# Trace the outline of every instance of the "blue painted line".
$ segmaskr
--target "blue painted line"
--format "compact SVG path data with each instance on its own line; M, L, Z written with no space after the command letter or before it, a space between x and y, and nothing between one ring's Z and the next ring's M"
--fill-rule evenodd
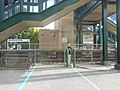
M95 88L97 89L95 90L102 90L98 87L92 82L81 73L76 69L75 68L71 68L83 78L87 81Z
M22 88L23 88L25 84L28 80L34 71L35 69L34 67L31 71L30 69L30 72L26 75L25 76L21 82L18 86L16 90L22 90Z

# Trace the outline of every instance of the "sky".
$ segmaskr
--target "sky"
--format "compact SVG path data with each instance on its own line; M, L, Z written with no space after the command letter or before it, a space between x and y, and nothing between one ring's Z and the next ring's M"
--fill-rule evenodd
M54 26L54 22L53 22L49 24L44 27L39 27L39 29L51 29L51 30L55 29Z
M40 27L40 29L53 29L51 30L55 29L54 26L54 22L53 22L49 24L44 27ZM53 5L54 4L54 0L48 0L47 5L47 7L49 7Z

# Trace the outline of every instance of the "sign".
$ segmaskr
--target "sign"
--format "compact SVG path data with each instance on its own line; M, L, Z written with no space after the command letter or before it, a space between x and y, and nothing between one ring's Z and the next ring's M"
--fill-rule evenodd
M62 43L67 43L67 38L62 38Z
M7 39L7 42L30 42L30 39Z

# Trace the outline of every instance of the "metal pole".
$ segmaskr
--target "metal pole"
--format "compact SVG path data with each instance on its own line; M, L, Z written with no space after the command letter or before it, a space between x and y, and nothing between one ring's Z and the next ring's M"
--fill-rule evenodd
M78 23L75 24L76 28L76 44L78 44L79 43L78 39L79 41L79 34ZM78 45L76 45L76 46L77 46Z
M30 48L30 40L29 42L29 50Z
M94 30L93 39L94 43L92 44L94 44L94 48L96 48L96 42L97 44L96 39L96 25L93 25L93 32Z
M37 59L37 57L36 46L36 45L35 43L35 48L34 59L34 67Z
M90 46L92 47L91 52L91 61L93 64L93 50L94 46L93 48L94 45Z
M117 4L116 8L117 10L117 64L120 64L120 0L116 0Z
M76 67L76 51L74 47L73 51L74 49L73 53L74 51L74 57L73 55L74 59L73 67Z
M2 56L2 41L0 44L1 54Z
M5 68L5 62L3 58L3 53L4 55L3 50L3 42L0 43L1 49L0 53L1 51L0 55L1 53L0 58L0 62L3 68L4 66Z
M100 48L101 48L102 40L102 24L100 20L99 25L99 31L98 35L99 33L99 38L98 43Z
M117 20L116 18L117 22L117 61L115 67L116 69L120 69L120 0L116 0L116 9L117 15L116 13L117 16Z
M66 61L66 67L68 67L68 49L66 49L66 55L65 53Z
M107 23L107 0L103 0L102 3L102 21L103 31L102 29L103 33L103 59L101 63L104 64L104 62L108 60L108 48L107 43L108 45L108 36Z
M65 54L66 56L65 51L66 53L65 46L65 42L64 44L64 66L65 64L66 57Z
M83 40L82 29L82 21L80 21L79 34L79 45L82 45L83 44Z
M23 12L23 0L19 0L20 6L20 12Z
M27 12L30 12L30 4L31 2L28 2L27 3ZM32 4L33 2L32 0ZM33 6L32 7L33 9ZM31 9L31 11L32 11L32 10Z
M43 0L38 0L39 6L39 14L43 9Z
M45 3L45 8L46 10L48 6L47 5L47 0Z

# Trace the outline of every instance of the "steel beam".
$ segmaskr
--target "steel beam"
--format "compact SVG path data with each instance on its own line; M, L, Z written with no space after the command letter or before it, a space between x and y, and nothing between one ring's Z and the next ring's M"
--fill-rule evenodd
M79 31L79 44L83 44L83 40L82 29L82 22L81 20L79 26L80 24L79 29L78 33Z
M83 20L83 22L90 22L99 23L99 21L95 21L89 20Z
M99 38L98 43L100 46L101 48L102 40L102 30L101 26L102 28L102 24L103 23L99 22L99 29L98 34L99 32Z
M96 46L97 42L96 41L96 34L94 34L93 37L94 42L94 46ZM96 25L94 23L93 27L93 31L96 32Z
M23 12L23 0L19 0L20 4L20 12Z
M102 23L103 29L102 27L103 35L103 61L101 63L105 64L103 63L108 60L108 35L107 22L107 0L103 0L102 3Z
M43 4L41 0L38 0L39 6L39 14L43 9Z
M116 0L117 4L116 2L116 8L117 10L116 9L117 21L117 65L119 65L120 67L120 0Z
M108 4L116 5L116 1L109 1Z
M75 24L76 28L76 44L79 44L79 34L78 23Z
M83 23L82 25L89 26L93 26L95 24L87 24Z
M82 19L87 16L87 15L98 7L101 3L101 1L97 1L93 6L92 4L92 7L87 10L84 14L80 16L80 19Z

